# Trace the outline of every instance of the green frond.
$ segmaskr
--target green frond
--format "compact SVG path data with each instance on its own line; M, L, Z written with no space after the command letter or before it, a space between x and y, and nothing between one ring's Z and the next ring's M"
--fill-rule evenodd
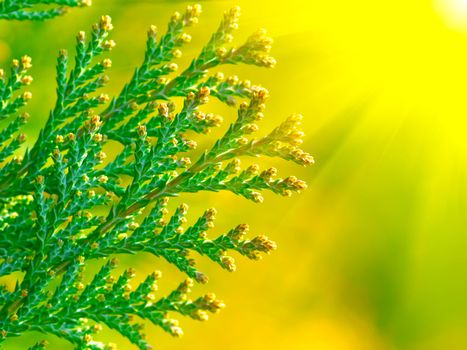
M91 0L0 0L0 19L26 21L24 20L41 21L53 18L62 15L70 8L76 7L91 6ZM45 5L46 9L42 9Z
M188 205L182 204L170 214L167 205L170 198L201 191L228 191L258 203L263 201L262 192L267 190L285 197L306 189L306 183L293 176L279 177L276 168L261 170L259 165L242 167L240 158L265 156L278 157L306 166L313 163L313 158L301 148L300 115L293 115L264 137L254 137L265 114L268 91L236 76L226 77L222 73L212 74L210 69L228 64L249 64L261 67L273 67L276 61L270 56L272 40L260 30L238 46L232 45L233 35L238 26L239 8L227 11L218 29L186 69L179 71L174 61L191 38L186 29L197 22L202 8L194 4L184 14L174 13L164 34L159 34L155 25L148 30L146 53L142 63L119 94L111 98L101 91L109 80L105 72L113 65L108 55L116 45L110 37L113 26L109 16L102 16L89 33L80 32L77 37L74 65L70 64L67 51L59 51L57 66L57 100L36 142L20 156L15 154L25 137L18 133L27 118L27 114L17 115L30 96L20 89L31 80L27 73L32 61L26 56L15 62L7 79L2 70L0 82L0 118L16 117L0 133L0 206L0 276L20 272L25 274L13 290L0 289L0 341L33 330L65 338L78 349L114 349L113 345L93 340L104 325L121 333L140 349L149 349L141 325L134 321L134 317L147 320L175 336L183 335L177 321L171 318L173 313L199 320L206 320L209 313L217 312L225 305L211 294L190 300L188 295L195 282L206 283L209 277L198 269L196 256L204 257L230 272L237 268L231 252L256 260L276 249L276 244L264 235L248 237L249 225L242 224L222 235L212 235L216 210L209 209L190 225L186 218ZM113 276L116 254L137 254L143 252L149 253L174 265L189 278L167 297L156 294L161 273L155 272L134 288L129 284L136 271L129 269L119 276ZM230 106L236 116L223 135L209 148L192 152L199 146L189 135L203 136L211 129L223 125L223 117L205 111L212 97ZM104 264L89 283L84 283L83 272L89 260L101 260ZM111 141L123 145L120 153L107 155L103 148ZM72 1L46 1L51 4L74 6ZM30 349L44 349L44 343L39 343Z

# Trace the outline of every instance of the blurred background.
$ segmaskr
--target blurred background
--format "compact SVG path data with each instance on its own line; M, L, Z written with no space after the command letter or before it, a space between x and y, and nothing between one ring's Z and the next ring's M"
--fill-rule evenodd
M199 25L189 30L195 40L185 49L179 65L186 65L217 26L224 10L233 5L241 5L243 12L236 42L241 43L254 29L266 27L275 40L273 55L280 61L274 70L245 67L228 67L222 71L262 84L270 90L271 96L262 129L266 132L291 113L303 113L306 136L305 149L315 156L317 165L307 169L273 159L266 162L278 167L282 176L294 174L306 180L311 187L302 194L289 198L266 195L265 203L259 206L227 193L190 195L182 197L192 208L193 217L212 205L219 209L216 234L242 222L250 223L253 233L265 233L278 242L279 250L258 263L238 258L238 272L230 274L205 261L200 265L210 277L209 285L194 287L194 296L212 290L227 303L227 308L206 323L181 319L186 336L176 340L155 327L148 327L148 337L158 350L205 349L246 350L279 349L308 350L467 349L467 120L467 0L401 0L383 1L361 0L241 0L236 1L201 1L204 11ZM113 65L108 92L117 93L143 58L146 30L152 23L164 28L170 15L188 5L185 1L139 0L95 0L92 8L75 10L64 17L45 23L26 23L0 22L0 66L7 66L12 58L27 53L33 57L33 98L29 108L32 118L26 131L33 141L55 100L55 56L61 47L73 52L74 36L80 29L87 29L104 13L112 16L115 28L113 36L117 45L112 54ZM174 288L184 277L172 267L148 255L121 259L145 274L157 269L163 270L160 296ZM36 333L6 343L6 349L23 349L38 337ZM120 343L121 350L134 348L114 332L106 332L102 338ZM234 110L216 104L212 107L229 121L234 115ZM52 349L72 349L61 340L50 338ZM214 135L202 145L214 141Z

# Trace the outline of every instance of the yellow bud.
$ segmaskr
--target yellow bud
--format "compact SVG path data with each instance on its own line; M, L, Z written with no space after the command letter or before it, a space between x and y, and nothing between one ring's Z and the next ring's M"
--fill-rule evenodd
M105 68L110 68L112 66L112 62L111 60L107 58L108 59L104 59L102 62L102 66Z
M171 63L167 66L168 68L171 72L176 72L174 71L178 70L178 65L175 63Z
M105 175L100 175L98 179L99 182L102 183L106 183L108 181L108 177Z
M111 22L112 21L110 16L106 15L107 16L102 16L99 24L100 28L106 31L109 31L113 29L113 26Z
M113 40L107 40L103 43L103 47L105 50L109 50L109 51L113 49L116 45L115 41Z
M21 58L21 64L23 69L30 69L32 66L32 58L26 55Z
M110 99L108 95L106 94L100 94L98 98L98 101L101 103L105 103L109 101Z
M30 85L33 80L34 79L30 76L28 75L21 77L21 83L25 85Z
M31 99L32 97L32 93L28 91L27 91L25 92L24 92L22 96L23 100L27 101Z
M180 37L180 41L184 42L182 43L187 43L191 42L192 37L188 34L187 33L183 33Z
M236 270L235 259L229 256L222 256L221 259L222 266L228 270L229 272L233 272Z
M151 25L149 30L148 32L148 36L152 37L154 38L157 34L158 30L156 26L155 25Z
M84 31L80 31L77 36L77 38L80 42L84 42L86 38L86 33Z
M103 135L99 133L97 133L93 136L93 140L96 142L102 142L103 140Z
M261 203L265 200L264 199L260 193L255 191L251 193L253 201L257 203Z
M147 135L147 130L145 125L138 125L137 128L138 133L140 137L146 137Z
M101 152L98 152L97 157L100 161L102 161L107 158L107 156L103 151L99 151Z
M61 135L57 135L55 139L55 143L63 143L64 141L64 137Z

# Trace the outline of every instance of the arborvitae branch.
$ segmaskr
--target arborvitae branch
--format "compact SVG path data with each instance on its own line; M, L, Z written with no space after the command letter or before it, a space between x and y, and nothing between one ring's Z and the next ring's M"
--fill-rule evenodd
M92 0L0 0L0 19L19 20L46 20L61 15L66 12L68 8L82 6L91 6ZM40 9L40 7L45 5L49 8L46 9Z
M191 38L185 31L186 27L197 22L202 8L190 5L185 14L175 14L171 19L166 33L159 37L153 25L148 32L147 49L143 62L118 96L111 98L98 92L109 80L104 73L113 63L103 55L116 45L109 37L112 27L110 16L103 16L88 36L83 32L78 33L74 66L70 65L66 51L59 52L57 67L57 101L35 144L25 152L24 159L14 154L25 136L14 136L26 119L25 115L15 118L0 134L0 157L4 165L0 172L1 213L0 218L0 276L21 271L25 274L13 290L0 289L0 340L32 330L54 334L71 342L79 349L104 349L105 345L92 339L103 324L121 333L141 349L149 349L139 325L132 320L134 316L147 320L178 337L183 331L169 315L174 312L199 320L207 320L207 312L216 312L224 305L211 294L191 300L186 298L194 282L207 283L207 276L197 268L193 253L205 256L228 271L236 270L235 261L230 255L233 250L250 259L258 259L276 248L276 244L264 235L246 238L249 226L242 224L222 235L212 238L206 233L214 227L215 209L209 209L197 220L189 225L186 218L188 207L185 203L169 214L168 199L188 192L227 190L258 203L263 201L261 191L268 190L286 197L305 189L307 184L293 176L279 178L275 168L261 170L257 164L242 169L239 157L275 156L304 165L312 164L314 158L299 148L303 134L300 130L301 115L294 115L264 137L253 137L263 116L268 91L234 76L226 78L220 73L210 76L209 69L226 64L249 64L271 68L276 62L269 54L272 41L263 30L255 33L243 45L227 48L237 27L239 8L227 12L219 28L199 54L183 72L176 76L178 66L172 61L181 56L181 49ZM134 272L131 268L117 278L111 274L116 264L114 254L133 254L147 252L174 265L190 278L165 298L155 294L160 272L150 275L135 289L129 285ZM199 110L208 103L211 96L233 107L238 104L237 117L222 137L193 162L188 157L198 144L187 135L204 134L223 123L222 117ZM26 56L20 61L14 61L10 79L1 78L1 117L5 118L16 113L30 97L30 92L15 97L16 90L32 81L26 73L32 62ZM107 261L89 284L83 282L82 275L86 261L92 259ZM107 156L102 149L110 140L120 143L124 148L119 154ZM180 97L184 102L177 108L172 97ZM96 207L108 209L105 215L97 215ZM44 348L41 342L30 349Z

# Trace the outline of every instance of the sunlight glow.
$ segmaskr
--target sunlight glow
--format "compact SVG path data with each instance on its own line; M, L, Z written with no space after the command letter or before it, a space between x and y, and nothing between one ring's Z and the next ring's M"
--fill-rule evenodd
M439 12L446 22L448 26L463 31L467 31L467 0L435 0L435 5Z

